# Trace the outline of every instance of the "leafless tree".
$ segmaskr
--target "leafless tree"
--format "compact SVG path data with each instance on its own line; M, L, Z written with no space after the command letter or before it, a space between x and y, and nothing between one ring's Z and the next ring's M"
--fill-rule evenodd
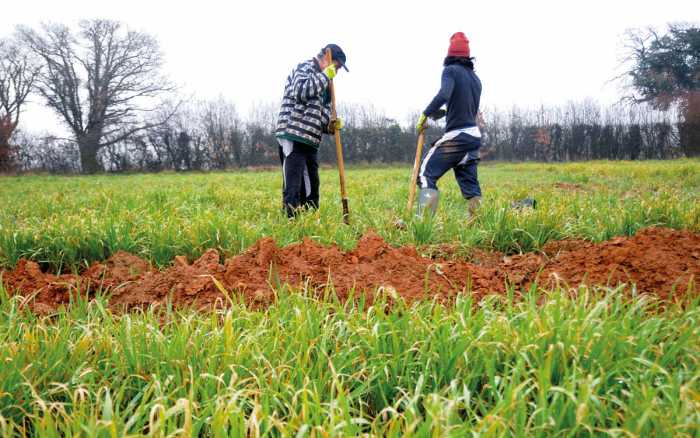
M41 69L27 51L23 50L14 40L5 39L0 41L0 171L6 171L12 168L10 140L18 124L20 115L34 84L36 78Z
M219 169L226 169L234 165L241 166L241 139L239 134L241 122L234 104L221 96L217 99L199 103L201 130L206 136L212 168Z
M13 142L18 145L17 152L17 170L26 172L31 171L36 171L54 173L75 173L79 171L79 155L77 147L74 142L59 138L47 133L32 133L17 129Z
M279 162L278 143L275 137L274 132L276 127L277 115L279 104L268 102L255 102L248 112L247 119L245 126L245 138L247 145L244 153L246 165L256 166L261 165L267 165Z
M44 67L38 77L37 87L49 107L55 111L70 129L80 150L81 169L85 173L93 173L102 169L97 156L100 149L122 141L153 125L149 122L144 122L144 114L156 110L160 103L158 99L175 88L161 73L163 57L156 39L148 34L127 29L121 22L97 19L79 22L79 32L74 32L67 26L60 24L43 24L39 30L23 27L17 29L21 39L44 62Z

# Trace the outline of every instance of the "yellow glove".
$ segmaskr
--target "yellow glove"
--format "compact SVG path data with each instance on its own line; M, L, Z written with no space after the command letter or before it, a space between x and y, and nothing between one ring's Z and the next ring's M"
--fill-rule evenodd
M416 125L416 131L419 133L425 129L425 123L427 119L426 115L422 113Z
M336 118L336 119L330 121L329 126L329 131L334 134L336 130L342 130L344 126L343 122L340 118Z
M326 67L323 71L324 74L331 80L336 76L337 72L336 67L334 63L332 63Z

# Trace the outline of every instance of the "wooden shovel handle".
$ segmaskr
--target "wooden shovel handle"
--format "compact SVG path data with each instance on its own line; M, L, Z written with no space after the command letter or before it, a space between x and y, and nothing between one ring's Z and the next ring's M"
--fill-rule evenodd
M334 127L335 140L336 146L336 152L338 164L340 185L342 207L343 213L343 222L349 226L349 210L345 182L345 172L342 145L340 135L340 130ZM331 98L331 121L337 120L336 103L334 84L332 78L329 83L329 87ZM325 57L328 62L333 63L331 49L326 49Z
M424 142L425 137L424 130L419 131L415 160L409 188L409 195L407 208L409 215L412 211L415 197L417 181Z

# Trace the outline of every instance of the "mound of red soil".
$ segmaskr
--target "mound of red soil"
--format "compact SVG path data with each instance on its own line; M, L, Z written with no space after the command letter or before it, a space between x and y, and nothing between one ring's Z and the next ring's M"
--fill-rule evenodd
M36 262L21 260L14 270L3 272L3 281L8 290L23 296L35 312L51 312L78 294L90 296L101 290L111 291L109 305L117 310L165 303L169 300L177 307L194 305L198 307L225 306L232 294L257 307L263 307L275 299L275 292L281 285L304 286L320 295L332 291L341 299L363 294L370 303L379 292L391 297L398 295L409 301L424 299L450 300L458 293L471 293L477 300L488 294L504 293L507 283L526 287L536 281L539 286L615 285L622 283L635 283L639 292L655 294L664 299L673 299L686 293L690 282L700 277L700 234L660 228L648 228L629 238L618 238L598 244L581 241L550 242L542 252L505 257L496 253L477 252L472 263L457 259L434 259L423 257L412 247L392 247L374 232L363 235L354 251L344 252L334 245L324 246L308 238L300 243L281 248L270 238L260 240L244 253L221 262L219 253L211 249L190 265L184 257L177 257L172 267L162 271L155 270L149 263L135 256L119 252L103 263L95 263L80 275L53 275L41 272Z
M6 271L2 273L2 281L5 288L12 294L21 294L24 298L23 302L28 303L36 313L47 313L52 311L59 305L68 302L70 287L78 282L77 278L71 275L56 276L51 274L43 273L36 262L21 259L13 271Z
M540 277L545 278L551 283L559 280L571 285L583 284L594 285L616 285L622 283L635 283L639 292L652 292L664 299L671 299L672 295L685 293L691 281L696 281L700 276L700 235L660 228L648 228L639 232L632 238L619 237L599 244L586 243L577 249L562 252L544 267Z

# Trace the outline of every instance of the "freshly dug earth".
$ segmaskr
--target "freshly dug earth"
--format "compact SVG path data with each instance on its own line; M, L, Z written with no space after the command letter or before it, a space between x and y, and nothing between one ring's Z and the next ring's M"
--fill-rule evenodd
M414 247L393 248L377 235L371 232L363 236L354 251L344 252L334 245L323 246L307 238L301 243L279 248L271 238L262 239L241 255L221 261L218 251L209 250L191 265L184 257L177 257L172 267L159 272L144 260L120 251L103 263L95 263L79 275L66 274L58 276L42 272L37 263L22 259L14 269L3 273L3 283L10 292L24 297L24 302L38 313L49 313L79 297L86 299L101 291L110 293L109 307L120 310L166 303L169 299L176 307L193 306L204 308L226 305L229 299L226 294L236 295L253 307L263 307L272 302L280 285L303 286L321 296L332 291L342 300L363 294L370 303L379 292L395 298L398 294L408 301L423 299L451 300L459 293L468 293L478 300L489 294L503 294L510 283L521 290L536 282L541 287L563 286L571 289L582 284L603 286L635 283L639 293L654 294L665 300L676 300L693 290L688 286L700 276L700 234L661 228L648 228L631 237L622 237L598 244L576 240L549 242L541 252L506 257L500 254L479 252L472 262L446 257L443 251L434 259L421 256Z

